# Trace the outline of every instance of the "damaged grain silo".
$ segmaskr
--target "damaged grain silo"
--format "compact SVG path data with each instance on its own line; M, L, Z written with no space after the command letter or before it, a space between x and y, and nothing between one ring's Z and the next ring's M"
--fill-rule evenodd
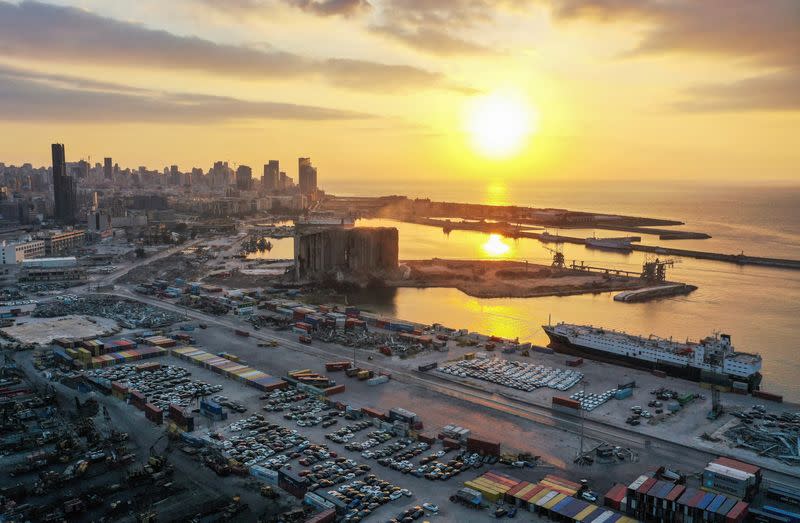
M295 279L318 278L327 274L339 274L358 277L383 275L395 271L398 266L398 229L385 227L377 228L352 228L331 227L300 231L295 238Z

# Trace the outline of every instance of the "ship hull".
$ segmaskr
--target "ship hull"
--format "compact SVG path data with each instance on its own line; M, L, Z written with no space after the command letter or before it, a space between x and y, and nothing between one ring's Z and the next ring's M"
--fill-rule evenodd
M662 371L670 376L698 382L706 382L721 386L730 387L734 381L748 382L748 390L758 390L762 376L758 372L748 379L742 378L733 378L724 374L713 374L694 367L673 365L665 362L652 362L631 357L607 352L572 342L569 338L556 332L546 326L542 328L550 339L550 345L556 352L587 357L591 359L649 371Z

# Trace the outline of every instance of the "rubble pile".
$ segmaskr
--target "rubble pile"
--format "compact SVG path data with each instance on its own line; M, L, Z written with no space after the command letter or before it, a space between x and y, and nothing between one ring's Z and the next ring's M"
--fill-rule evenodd
M762 406L756 405L750 412L739 412L731 413L742 421L728 430L724 433L734 446L751 450L762 456L772 457L790 465L800 465L800 413L785 412L781 414L769 414Z
M35 317L43 317L48 318L69 315L83 315L96 316L113 319L124 328L159 328L182 320L182 318L177 314L141 303L109 296L91 296L67 301L50 302L39 304L32 314Z

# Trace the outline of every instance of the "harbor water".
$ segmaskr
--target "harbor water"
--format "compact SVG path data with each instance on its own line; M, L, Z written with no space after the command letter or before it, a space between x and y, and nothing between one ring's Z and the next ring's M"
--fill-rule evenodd
M800 271L750 266L684 258L668 271L668 279L696 285L699 289L689 295L661 299L644 303L621 303L613 301L614 292L560 297L478 299L454 289L441 288L368 291L348 296L349 302L374 311L422 323L439 322L453 328L463 328L543 344L548 341L540 326L551 320L592 324L646 336L653 334L667 338L697 340L716 331L728 333L738 351L761 353L763 357L763 389L783 395L787 400L800 401L800 361L797 338L800 313ZM616 212L685 220L684 229L706 232L714 237L708 240L663 241L653 236L643 236L642 243L702 250L800 259L800 189L768 190L748 189L740 195L725 192L715 201L715 192L668 194L682 202L668 214L657 196L649 205L636 194L633 202L620 196ZM439 258L478 259L512 259L549 264L552 254L536 239L513 240L471 231L453 231L446 235L441 229L389 220L360 220L358 226L396 226L400 232L400 260ZM639 272L645 253L622 253L589 249L581 245L563 244L567 264L573 260ZM564 204L548 201L546 206L612 212L613 203L582 205L565 197ZM581 237L626 235L615 231L565 230L562 234ZM526 203L517 200L485 203ZM530 204L545 206L539 199Z

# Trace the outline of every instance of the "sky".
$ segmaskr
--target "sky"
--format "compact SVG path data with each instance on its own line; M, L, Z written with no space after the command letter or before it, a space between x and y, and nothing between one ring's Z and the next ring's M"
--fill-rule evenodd
M49 164L49 143L65 142L68 162L110 156L123 167L208 167L217 159L251 166L256 174L268 160L277 158L290 176L296 176L298 156L311 156L323 187L364 182L487 184L577 183L608 180L704 182L760 184L800 182L800 3L796 0L337 0L68 0L0 2L0 162Z

